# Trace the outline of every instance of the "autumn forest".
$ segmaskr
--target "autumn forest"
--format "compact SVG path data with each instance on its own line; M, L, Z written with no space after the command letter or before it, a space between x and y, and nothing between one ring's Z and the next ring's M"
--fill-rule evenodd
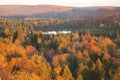
M53 17L49 18L49 17L45 18L41 17L21 17L17 18L11 17L1 17L0 20L0 80L119 80L120 78L120 13L118 12L114 12L109 14L104 14L85 18L75 17L71 17L67 16L67 18L63 18ZM45 34L46 32L51 31L64 31L62 30L68 31L72 31L69 33Z

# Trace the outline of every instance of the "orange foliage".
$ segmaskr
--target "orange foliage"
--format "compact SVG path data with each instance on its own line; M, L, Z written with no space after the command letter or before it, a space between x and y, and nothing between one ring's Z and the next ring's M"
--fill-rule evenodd
M18 53L24 55L25 55L25 51L23 47L22 46L18 46L14 44L2 43L0 43L0 49L4 51L9 54L10 53Z
M95 42L92 38L89 43L86 47L88 49L94 52L98 52L99 50L99 48L96 44L95 46Z
M5 61L5 57L2 55L0 55L0 67L6 67L7 66L7 62Z
M21 43L21 41L17 39L16 39L14 43L15 44L19 46Z
M12 58L10 63L12 67L14 65L15 65L19 66L20 64L23 60L23 58Z
M84 35L84 39L87 40L91 39L90 38L90 36L91 35L88 34Z
M27 53L31 53L35 51L36 49L32 46L26 46L25 49L26 54Z
M0 49L5 50L5 45L2 43L0 43Z
M62 68L61 67L58 67L54 68L53 72L54 70L54 73L59 74L61 73Z
M54 67L56 67L60 66L60 62L64 62L67 63L67 60L70 55L68 54L61 54L63 55L58 55L53 57L52 63Z
M62 54L64 55L60 55L60 59L63 61L67 61L65 60L71 55L67 54Z

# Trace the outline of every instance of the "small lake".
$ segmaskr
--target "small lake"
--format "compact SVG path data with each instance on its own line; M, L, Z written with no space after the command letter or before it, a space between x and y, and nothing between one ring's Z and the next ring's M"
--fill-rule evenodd
M70 31L48 31L43 33L44 34L55 34L53 35L60 34L68 34L72 32Z

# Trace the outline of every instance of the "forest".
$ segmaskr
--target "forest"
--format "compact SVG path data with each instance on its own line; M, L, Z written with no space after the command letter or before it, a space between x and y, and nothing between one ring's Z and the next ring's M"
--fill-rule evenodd
M111 13L113 14L108 14L96 17L88 18L85 19L81 18L65 19L43 18L0 18L0 79L3 80L119 80L120 78L120 13ZM57 35L49 34L44 34L44 32L51 31L61 31L63 30L68 30L72 31L71 33L67 34L55 34Z

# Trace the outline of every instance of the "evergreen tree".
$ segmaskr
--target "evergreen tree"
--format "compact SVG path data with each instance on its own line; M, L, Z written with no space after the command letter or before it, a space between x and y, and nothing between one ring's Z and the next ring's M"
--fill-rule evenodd
M74 80L74 79L71 72L70 71L69 67L66 65L63 66L62 74L61 74L64 79L65 80Z

